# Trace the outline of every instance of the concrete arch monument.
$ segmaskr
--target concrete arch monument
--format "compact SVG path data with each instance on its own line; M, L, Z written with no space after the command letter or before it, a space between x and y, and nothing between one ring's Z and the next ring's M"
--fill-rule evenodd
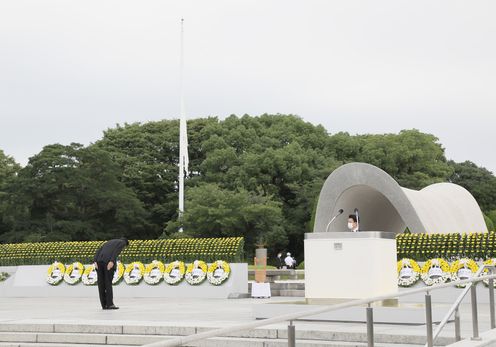
M314 232L339 232L346 231L347 217L357 208L359 212L361 230L385 231L400 233L408 226L411 232L424 233L472 232L486 232L487 228L480 208L473 196L465 189L458 185L450 183L442 183L434 184L417 191L401 187L389 174L375 166L364 163L350 163L342 166L335 170L326 180L321 191L318 202L314 227ZM345 212L340 216L327 228L331 218L337 214L340 208Z
M330 301L338 301L390 294L397 291L396 247L395 234L402 232L407 226L412 232L423 233L443 233L452 232L487 231L482 213L476 201L468 191L458 185L447 183L434 184L417 191L401 187L392 177L382 170L372 165L363 163L351 163L342 166L334 171L326 180L321 191L317 207L314 232L305 234L305 297L308 302ZM353 213L356 207L359 211L361 232L349 232L346 226L349 214ZM330 224L333 217L337 215L340 208L345 211ZM341 284L336 286L336 279ZM340 264L335 267L329 264Z

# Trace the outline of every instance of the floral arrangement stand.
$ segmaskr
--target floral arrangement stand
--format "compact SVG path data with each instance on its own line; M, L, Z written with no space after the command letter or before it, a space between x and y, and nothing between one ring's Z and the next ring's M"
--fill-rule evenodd
M338 302L375 296L385 295L397 292L396 245L395 234L391 232L340 232L306 233L304 242L305 258L305 298L308 303Z
M257 248L255 252L254 264L255 266L255 281L252 285L251 290L251 297L256 298L270 298L271 294L270 283L266 283L266 276L267 248Z

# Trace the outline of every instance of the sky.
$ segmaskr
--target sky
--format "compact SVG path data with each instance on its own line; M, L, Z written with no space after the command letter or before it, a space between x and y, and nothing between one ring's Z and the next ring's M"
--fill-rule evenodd
M119 124L179 118L180 108L180 19L184 18L185 71L184 75L187 118L271 113L294 114L313 124L321 124L331 133L345 131L351 134L376 133L396 133L403 129L415 129L437 136L445 149L448 158L459 162L469 160L496 173L496 20L496 0L467 1L449 0L301 1L284 0L170 1L89 0L79 1L53 0L0 0L0 149L24 165L47 144L77 142L87 145L101 138L104 130Z

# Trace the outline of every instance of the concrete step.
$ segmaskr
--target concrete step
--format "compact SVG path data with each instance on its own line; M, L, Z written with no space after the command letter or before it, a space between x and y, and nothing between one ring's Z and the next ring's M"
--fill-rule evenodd
M102 347L101 343L96 345L94 344L89 344L79 343L75 344L59 343L40 343L8 342L0 342L0 347ZM129 347L129 345L114 345L111 347Z
M132 325L57 324L56 324L0 324L0 343L41 343L65 345L71 344L104 345L140 345L178 336L184 336L211 330L213 328L197 327L191 327ZM313 341L317 343L349 343L364 344L368 341L365 333L307 329L301 330L296 327L296 337L298 341ZM287 329L281 329L259 328L230 334L219 339L249 339L255 344L262 342L266 344L271 343L278 343L279 339L287 340ZM375 333L375 343L403 345L423 345L426 339L423 335L387 334ZM436 345L444 346L454 342L454 338L440 336L436 341Z
M291 289L287 290L279 290L279 296L284 297L305 297L305 291L303 290L296 290Z
M200 347L286 347L289 342L285 339L273 339L269 341L261 339L239 338L214 338L194 343L187 344L183 346ZM80 343L76 344L62 343L38 343L16 342L0 342L0 347L85 347L102 347L102 344L90 344ZM297 340L296 343L298 347L322 347L326 346L333 347L366 347L367 343L347 342L326 341L304 340ZM374 344L378 347L398 347L398 344ZM107 344L107 346L116 347L126 347L133 346L135 345L129 344L116 345L114 344ZM409 347L419 347L422 345L406 345Z
M38 333L16 332L2 332L0 335L0 342L33 343L64 344L62 345L73 344L81 344L96 345L100 346L105 345L116 345L137 346L164 340L175 337L176 336L144 335L105 334L79 333Z
M287 281L289 282L270 282L271 291L272 290L291 289L304 290L305 288L305 283L301 282L291 282ZM251 290L252 282L248 283L249 290Z
M268 341L264 340L240 338L216 338L207 340L197 344L191 343L183 346L198 347L287 347L289 342L285 339L276 339ZM306 340L296 340L296 346L301 347L366 347L368 343L341 342ZM373 344L377 347L399 347L397 344ZM409 347L419 347L422 345L406 345Z
M271 292L271 296L294 297L305 297L305 283L285 282L278 282L276 283L270 283ZM248 292L251 293L251 287L252 283L249 283L248 288Z
M280 290L284 289L287 290L293 289L296 290L303 290L305 289L305 285L304 283L286 282L277 282L275 283L271 283L271 289Z

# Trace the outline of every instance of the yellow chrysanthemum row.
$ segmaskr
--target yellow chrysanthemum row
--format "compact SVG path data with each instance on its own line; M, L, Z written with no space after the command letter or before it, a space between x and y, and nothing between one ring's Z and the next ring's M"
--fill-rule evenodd
M464 257L481 259L488 259L496 256L496 232L485 232L483 233L462 233L434 234L413 234L405 233L397 235L396 239L397 245L397 253L398 259L405 258L411 258L420 261L425 261L430 258L437 257L452 259Z
M189 260L200 259L213 260L221 258L233 262L242 260L244 241L242 237L230 237L226 238L191 238L164 240L136 240L130 241L130 245L121 253L121 259L126 262L136 260L147 262L159 258L173 260L179 258ZM79 242L54 242L7 244L0 244L0 265L24 265L49 264L56 260L67 263L77 260L90 263L96 251L104 241L81 241Z

